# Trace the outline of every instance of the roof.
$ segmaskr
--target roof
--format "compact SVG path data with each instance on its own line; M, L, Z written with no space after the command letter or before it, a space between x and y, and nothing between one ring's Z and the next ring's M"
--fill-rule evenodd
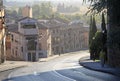
M51 19L49 20L42 20L42 23L39 19L38 24L39 28L49 28L62 27L60 26L65 25L65 23L63 23L55 19Z
M28 19L38 21L36 19L28 17L24 17L20 19L19 18L18 22Z
M72 21L68 24L71 25L78 24L82 24L84 23L80 20L76 20Z
M8 31L13 32L17 32L18 30L18 24L16 23L12 24L7 25Z

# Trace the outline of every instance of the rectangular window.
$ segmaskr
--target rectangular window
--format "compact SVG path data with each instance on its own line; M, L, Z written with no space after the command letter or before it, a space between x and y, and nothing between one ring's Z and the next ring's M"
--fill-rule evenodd
M12 49L12 53L14 56L14 49Z
M36 28L36 25L35 24L31 25L33 24L29 25L22 25L22 29L23 28L27 29Z
M21 47L21 52L23 52L23 47Z
M15 51L15 54L17 58L17 51Z
M14 36L12 34L11 36L11 40L13 41L14 40Z

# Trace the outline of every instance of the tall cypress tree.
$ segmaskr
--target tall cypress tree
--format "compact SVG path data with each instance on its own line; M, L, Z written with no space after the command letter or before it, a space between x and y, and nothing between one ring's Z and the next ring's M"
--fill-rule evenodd
M90 48L90 44L92 40L92 34L91 36L92 30L91 31L92 27L92 15L90 18L90 22L89 33L89 46Z
M93 58L92 50L93 51L91 48L91 44L94 39L93 39L95 35L96 31L97 33L97 28L96 24L95 17L92 17L91 15L90 24L89 37L89 47L90 55L90 59L94 59Z
M90 59L92 59L92 55L91 46L90 48L92 39L91 31L92 32L91 30L92 28L92 16L90 17L90 21L89 34L89 47L90 55Z
M97 28L96 24L95 17L93 17L93 21L92 30L93 37L94 37L96 32L97 32Z
M107 33L105 21L104 13L102 13L102 21L101 26L103 32L104 30L104 33Z
M103 37L102 38L103 48L102 49L105 53L105 57L104 58L106 62L107 60L107 44L106 46L107 38L107 32L105 20L104 13L102 13L102 19L101 23L102 21L101 26Z

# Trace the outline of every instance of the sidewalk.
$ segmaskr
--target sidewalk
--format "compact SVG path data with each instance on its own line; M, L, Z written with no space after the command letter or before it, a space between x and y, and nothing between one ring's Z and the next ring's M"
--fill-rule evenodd
M52 55L54 56L50 56L46 58L41 58L40 57L39 62L45 62L53 59L59 57L59 55Z
M1 64L0 65L0 72L4 72L5 71L14 69L24 67L30 65L28 64L32 64L30 62L18 61L6 61L5 63Z
M105 65L103 68L100 63L101 62L95 62L89 59L89 57L84 57L79 60L80 65L81 65L86 68L93 70L102 72L111 74L117 76L119 76L120 78L120 68L113 68L109 66Z
M14 69L28 66L32 64L34 62L21 61L5 61L5 63L1 64L0 65L0 72L2 72ZM42 58L38 61L42 62L45 62L53 59L58 57L60 55L56 55L46 58Z

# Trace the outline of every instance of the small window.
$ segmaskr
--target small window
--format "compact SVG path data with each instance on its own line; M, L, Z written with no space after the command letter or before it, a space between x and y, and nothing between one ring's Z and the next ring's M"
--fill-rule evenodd
M34 24L32 25L22 25L22 29L23 28L27 29L36 28L36 25Z
M14 40L14 36L12 34L11 36L11 40L13 41Z
M17 51L15 51L15 55L17 56Z
M21 51L23 52L23 47L21 47Z
M14 49L12 49L12 53L14 56Z

